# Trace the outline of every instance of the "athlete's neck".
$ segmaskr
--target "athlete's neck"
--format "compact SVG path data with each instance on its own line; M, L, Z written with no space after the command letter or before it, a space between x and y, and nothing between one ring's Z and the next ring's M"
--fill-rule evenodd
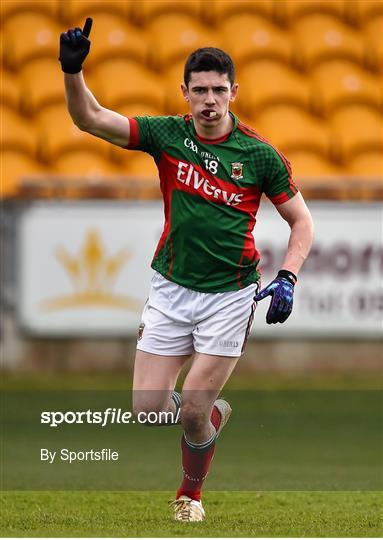
M196 132L198 136L207 139L218 139L227 135L231 132L234 124L233 120L230 114L229 113L217 124L213 126L206 126L202 125L194 119L194 124Z

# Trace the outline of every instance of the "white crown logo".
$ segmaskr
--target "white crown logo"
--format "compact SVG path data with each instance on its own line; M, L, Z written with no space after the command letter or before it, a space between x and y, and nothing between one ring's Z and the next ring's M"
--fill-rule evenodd
M84 242L77 256L73 256L60 246L56 251L56 257L64 268L72 284L74 290L72 294L46 300L42 302L42 308L48 311L72 308L101 307L136 310L141 306L142 302L135 300L123 295L113 294L112 289L119 273L129 257L128 251L124 249L120 250L113 256L108 256L103 246L99 232L95 229L89 229Z

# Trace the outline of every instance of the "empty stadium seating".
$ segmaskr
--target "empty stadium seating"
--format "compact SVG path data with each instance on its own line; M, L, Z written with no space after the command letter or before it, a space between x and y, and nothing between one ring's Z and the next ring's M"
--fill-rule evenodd
M294 58L297 65L306 70L314 66L327 60L341 59L345 59L357 62L362 62L363 58L363 44L357 31L344 23L335 17L324 14L316 13L300 18L293 26L295 50L294 51Z
M360 0L357 3L357 17L359 22L364 23L369 20L375 17L383 14L383 3L379 0Z
M351 159L362 152L369 151L374 151L383 153L383 121L381 116L377 111L366 106L351 105L347 107L343 107L335 112L331 119L331 126L333 133L334 146L337 148L337 152L343 162L347 166Z
M237 14L233 14L229 19L223 20L220 29L220 44L221 48L230 52L238 69L244 62L267 58L279 60L286 63L290 62L291 56L291 45L288 34L272 23L265 18L256 14L248 13L241 13ZM238 28L238 32L232 30ZM237 33L240 32L240 40Z
M330 135L327 125L300 108L286 105L272 106L259 114L257 118L257 122L253 122L259 132L285 153L289 155L290 151L300 150L314 152L327 159L331 159L330 151L331 147L330 142Z
M1 95L1 103L17 110L20 105L20 86L16 77L5 69L1 70L1 83L0 87Z
M73 179L74 182L78 178L82 179L85 178L92 182L96 183L110 175L116 175L120 172L109 160L102 156L95 150L73 150L73 151L64 155L60 155L55 161L53 172L67 175Z
M346 104L365 104L377 109L381 108L381 102L382 98L378 83L372 75L354 63L345 61L331 60L315 68L312 73L312 89L311 96L314 109L324 114L329 114L335 109Z
M35 114L43 107L57 103L60 104L65 103L64 82L64 76L57 61L49 58L44 58L31 61L25 64L19 75L19 79L23 90L21 94L21 107L22 111L30 115Z
M1 169L0 192L2 198L11 198L19 194L22 183L25 179L30 179L36 176L40 178L48 173L47 169L23 152L15 150L7 150L3 148L1 157L2 163Z
M13 110L2 105L0 111L0 116L4 127L0 131L1 148L4 150L15 150L24 153L33 159L36 153L36 138L35 131L30 129L30 126L27 121Z
M11 17L5 22L3 32L3 39L6 44L3 51L5 65L13 69L18 69L37 58L57 58L58 54L59 46L60 27L55 20L43 14L28 12L20 12Z
M345 13L345 4L354 2L351 0L347 3L343 0L315 0L303 1L279 0L274 3L274 10L276 19L283 25L295 23L297 21L301 18L309 14L319 15L326 14L332 15L341 19Z
M99 155L108 158L110 150L108 144L104 141L87 133L81 131L73 122L64 104L59 105L48 107L40 113L37 121L39 149L39 156L43 161L53 165L55 161L73 151L84 150L89 150L93 151Z
M377 177L382 176L382 130L383 2L379 0L240 0L233 2L222 0L97 0L90 2L86 0L2 0L0 7L2 31L1 47L2 153L2 197L57 195L58 191L69 198L95 193L107 196L158 196L158 183L149 179L158 174L151 158L143 153L126 151L80 131L74 126L66 110L63 77L58 61L59 35L69 27L82 26L87 16L94 17L91 52L84 66L85 82L101 104L127 116L141 115L184 114L189 110L180 90L185 60L190 52L200 46L218 46L230 53L235 62L240 95L230 109L286 154L291 161L298 182L310 196L348 197L358 193L355 182L348 183L346 174L357 177L365 175L366 189L360 191L363 199L383 196L376 187ZM138 191L100 188L101 176L132 175L142 183L135 184ZM43 182L41 175L53 173L70 179L71 189L65 190L65 180ZM21 179L28 173L38 173L40 180L26 183ZM327 179L325 189L318 189L318 177ZM89 175L93 180L75 182Z
M96 94L102 104L110 108L118 108L121 106L134 103L146 103L162 109L164 105L164 89L157 78L151 71L144 67L139 63L129 60L121 58L117 58L98 64L93 71L92 75L95 82L93 90Z
M53 17L57 17L59 13L59 0L16 0L2 0L0 4L0 12L1 22L4 24L12 17L18 14L23 14L27 12L47 15Z
M181 59L185 61L186 57L194 50L200 47L209 46L217 46L217 41L212 30L207 30L201 23L189 16L182 14L170 13L172 14L159 16L148 24L149 62L152 67L159 70L163 69L168 65Z
M375 16L367 21L366 22L363 27L363 32L365 48L365 60L368 67L374 71L382 73L383 71L383 41L382 37L383 33L383 13Z
M172 64L172 66L168 69L164 75L165 84L166 104L165 110L166 114L186 114L189 109L181 90L181 85L184 81L184 61L180 61L180 62Z
M140 63L145 64L147 56L147 44L145 39L142 39L142 33L133 26L128 24L122 17L115 14L103 13L96 13L94 20L94 25L91 37L91 53L87 61L87 67L91 68L98 63L107 59L126 58L134 60Z
M92 0L90 3L89 0L67 0L60 2L60 9L59 7L60 18L70 27L82 26L85 21L86 17L93 17L97 20L101 13L109 13L117 16L123 19L127 17L130 3L128 0Z
M262 16L271 20L273 16L275 4L273 0L260 0L256 1L248 0L237 0L236 2L212 0L205 9L210 12L210 16L211 21L215 22L218 26L229 19L234 15L241 13L252 14L257 14ZM240 36L241 29L233 26L233 33L238 36Z
M252 62L242 67L238 74L238 78L240 83L242 98L239 102L239 106L246 115L251 116L256 112L268 106L283 103L297 105L303 108L309 108L310 94L305 79L285 64L277 62L265 60L256 62Z
M125 172L134 176L141 177L145 177L151 179L158 177L158 173L156 165L152 157L146 153L139 151L133 151L131 155L127 169Z
M382 183L383 169L383 152L381 151L368 150L360 153L356 156L350 158L347 169L347 173L355 174L363 177L363 183L367 177L375 178L375 181Z
M206 2L202 0L163 0L159 1L155 0L143 0L139 2L133 0L130 4L129 11L131 16L134 21L140 24L146 24L163 15L167 16L171 16L175 14L184 14L189 15L197 19L202 15L205 9L209 9ZM173 30L170 23L167 31L169 32Z

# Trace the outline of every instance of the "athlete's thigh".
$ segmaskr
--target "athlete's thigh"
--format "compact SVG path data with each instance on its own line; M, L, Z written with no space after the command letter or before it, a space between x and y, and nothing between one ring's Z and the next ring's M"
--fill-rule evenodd
M182 391L182 403L188 402L193 408L206 410L211 407L234 369L239 357L233 357L217 356L201 353L195 353L192 365L185 379Z
M154 354L140 350L136 350L133 381L133 390L173 390L175 386L178 376L185 362L189 359L190 355L171 356L159 355Z
M178 375L189 356L169 356L157 355L139 350L137 350L135 361L133 383L133 409L136 415L142 411L151 412L168 411L171 401L171 395L176 383Z

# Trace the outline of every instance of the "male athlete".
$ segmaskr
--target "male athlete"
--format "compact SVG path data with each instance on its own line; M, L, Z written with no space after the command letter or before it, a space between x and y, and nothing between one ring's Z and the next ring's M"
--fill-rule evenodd
M141 411L167 411L177 413L181 408L183 480L173 503L175 519L179 521L202 521L205 516L201 501L201 489L214 453L216 439L229 417L232 410L227 402L217 398L243 351L251 326L256 302L268 296L271 300L266 319L268 323L283 323L291 314L296 277L309 251L312 241L312 220L301 195L292 180L290 166L287 159L254 131L240 122L228 109L237 96L238 86L234 81L234 68L230 57L220 49L206 48L193 52L186 61L182 91L192 113L185 116L127 118L101 106L86 86L82 73L82 65L90 49L89 34L93 20L87 19L83 30L76 28L60 35L60 61L64 73L68 110L74 122L80 129L124 148L145 151L156 160L165 210L165 226L152 262L154 271L149 297L143 312L135 361L133 388L133 406L136 414ZM259 256L252 233L262 191L268 196L292 230L282 268L272 283L259 293ZM181 395L174 390L179 373L191 354L194 360L184 382ZM129 72L125 82L129 86Z

